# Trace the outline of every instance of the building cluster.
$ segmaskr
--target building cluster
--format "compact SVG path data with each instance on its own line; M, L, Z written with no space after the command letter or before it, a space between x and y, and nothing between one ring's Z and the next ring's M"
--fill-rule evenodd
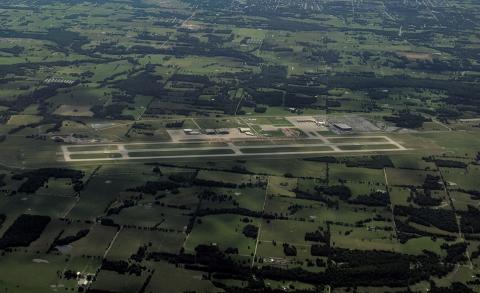
M223 128L219 128L221 129L206 129L202 132L205 134L210 135L225 135L230 133L229 129ZM203 133L198 130L188 129L183 129L184 133L188 135L199 135Z
M334 123L333 126L337 129L341 131L352 131L352 127L350 125L343 123Z
M199 135L203 134L210 135L226 135L230 134L231 129L225 128L221 128L217 129L205 129L201 131L197 129L183 129L183 132L187 135ZM239 127L238 130L239 132L249 136L254 136L256 135L252 132L251 128L245 127Z
M44 82L46 84L58 84L73 85L75 82L75 80L71 80L60 78L47 78L49 79L45 79Z
M250 136L254 136L255 135L251 130L250 128L246 127L241 127L237 129L240 131L240 132Z

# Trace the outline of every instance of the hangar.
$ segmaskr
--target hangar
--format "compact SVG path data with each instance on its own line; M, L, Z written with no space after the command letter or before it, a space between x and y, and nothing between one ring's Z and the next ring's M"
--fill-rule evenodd
M352 127L350 125L343 123L334 123L333 126L339 130L344 131L352 131Z

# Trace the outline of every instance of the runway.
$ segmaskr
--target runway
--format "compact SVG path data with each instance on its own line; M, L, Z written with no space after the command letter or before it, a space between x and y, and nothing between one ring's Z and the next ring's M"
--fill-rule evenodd
M248 141L237 142L233 141L215 142L209 141L179 142L147 142L69 145L61 145L61 151L65 162L113 161L122 160L176 159L189 158L199 158L268 156L332 154L343 153L395 152L409 150L388 136L357 136L363 142L330 142L328 137L306 138L310 143L297 143L293 140L286 143L282 140L269 140L262 144L248 145ZM333 137L337 139L354 139L353 135L345 137ZM370 142L365 139L375 140Z

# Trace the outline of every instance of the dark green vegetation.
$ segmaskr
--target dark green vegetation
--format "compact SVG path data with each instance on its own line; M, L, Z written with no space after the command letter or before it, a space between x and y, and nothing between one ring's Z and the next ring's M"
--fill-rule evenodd
M0 8L0 292L286 292L480 292L480 54L480 5L474 0L381 1L259 0L61 0L2 0ZM248 128L250 137L236 138L214 134L187 142L182 130L231 129ZM285 117L300 115L352 125L354 136L328 125L328 129L309 124L305 129ZM60 146L77 151L70 159L99 159L95 161L65 161ZM235 157L233 145L251 155L258 152L266 155ZM322 135L340 146L308 146L314 141L327 144ZM127 152L138 161L115 161ZM232 155L231 157L193 158L195 155ZM339 151L335 154L311 155L312 151ZM168 156L172 158L140 160L149 156ZM191 158L173 158L188 152ZM296 150L308 153L282 155Z

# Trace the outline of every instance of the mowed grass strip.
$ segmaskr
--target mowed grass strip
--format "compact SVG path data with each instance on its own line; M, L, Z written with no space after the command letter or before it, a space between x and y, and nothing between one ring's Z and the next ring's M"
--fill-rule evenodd
M386 138L382 137L325 137L332 143L361 143L378 142L382 142L389 143L389 142Z
M324 143L324 141L320 139L294 139L288 138L290 139L261 140L243 141L233 143L237 146L248 146L269 145L280 145L287 144L285 145L292 144L320 144Z
M271 140L246 140L244 141L236 141L235 140L234 145L239 146L250 146L267 145L271 145L275 143Z
M213 155L228 154L232 154L235 152L230 149L224 149L202 150L197 150L191 149L193 150L173 151L155 151L141 152L137 152L133 151L129 152L129 157L135 158L148 157L156 157L177 156L181 156L204 155Z
M148 144L126 144L124 145L125 149L130 150L149 149L172 148L187 148L208 147L223 147L227 146L227 144L222 142L209 142L211 143L205 142L201 143L195 142L197 143L170 143Z
M324 142L323 140L319 139L278 139L280 140L275 140L274 139L273 144L277 145L290 144L323 144Z
M344 145L338 146L339 149L347 151L352 150L373 150L392 149L398 149L398 147L394 145L390 144L378 144L374 145Z
M91 153L89 154L70 154L70 159L74 160L89 159L101 159L120 158L122 154L118 153Z
M286 146L287 147L261 148L241 148L240 150L241 152L246 154L259 153L273 153L294 152L306 152L327 151L332 151L332 148L328 146L316 146L308 147L304 146L298 147L293 147L295 146L290 147Z
M118 149L116 145L91 145L87 146L84 145L80 146L68 146L68 151L73 152L92 151L113 151Z

